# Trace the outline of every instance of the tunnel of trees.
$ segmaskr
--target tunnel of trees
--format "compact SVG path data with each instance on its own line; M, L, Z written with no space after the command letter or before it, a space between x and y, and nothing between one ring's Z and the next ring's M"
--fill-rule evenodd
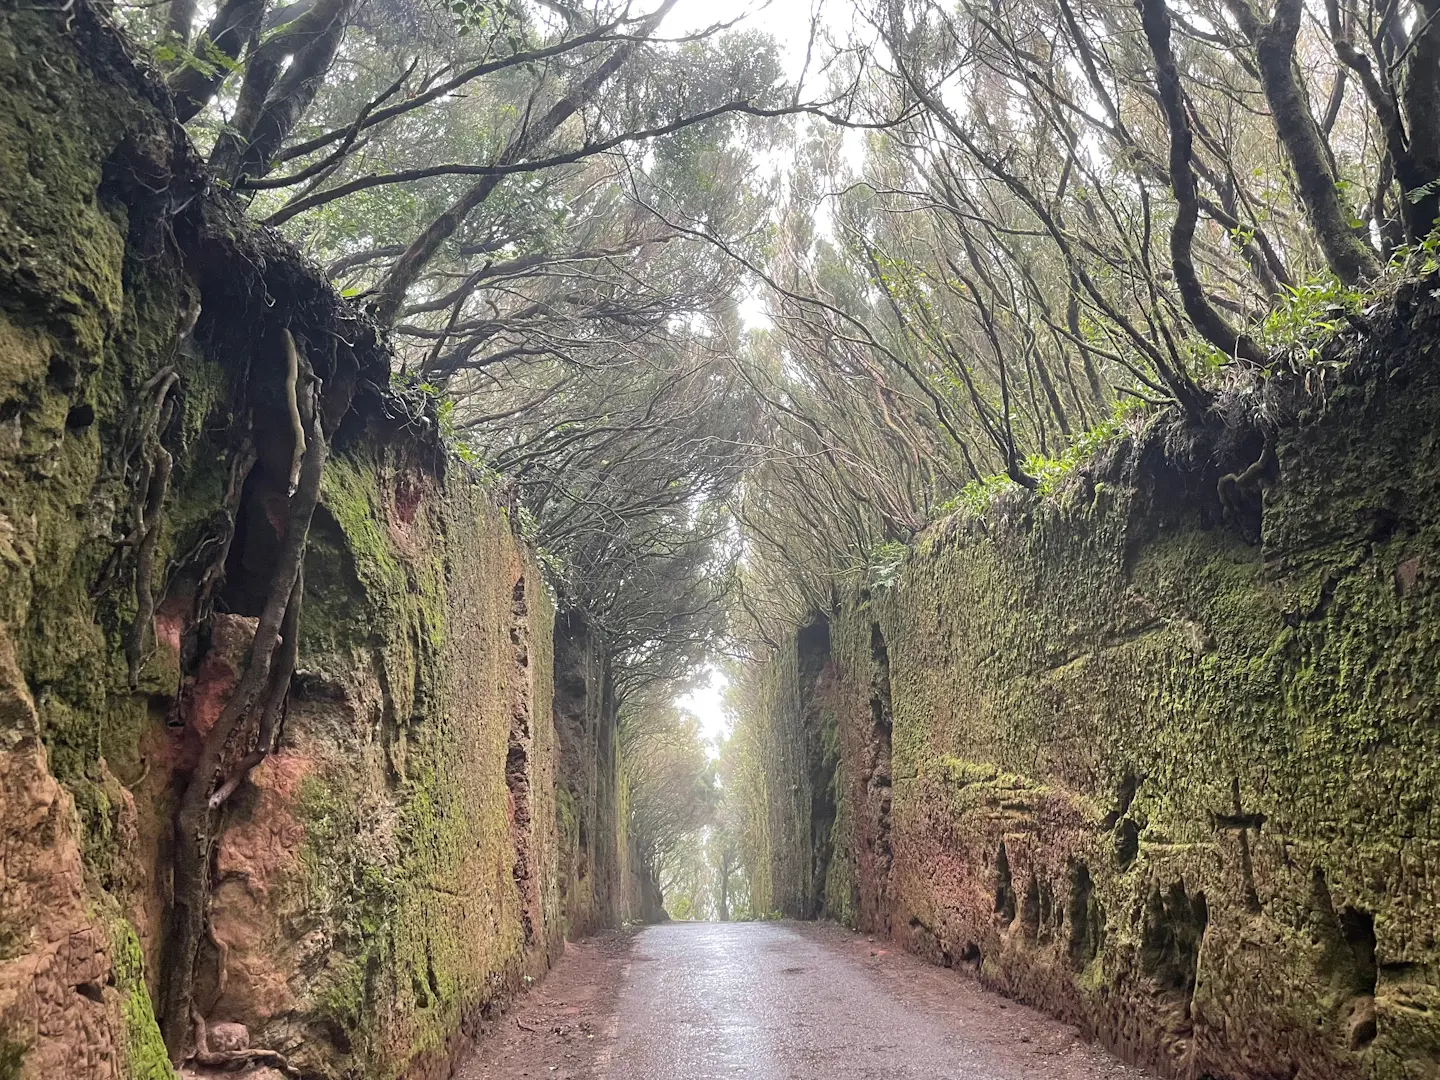
M252 218L280 229L392 335L396 383L436 398L445 437L464 459L504 479L566 607L583 612L617 655L627 757L636 763L635 821L685 913L746 911L735 848L742 827L721 793L742 782L739 746L709 761L694 723L669 703L695 672L773 648L779 628L834 606L836 585L884 568L922 528L966 499L1007 484L1031 489L1139 412L1172 406L1196 424L1257 425L1233 402L1280 365L1327 378L1300 333L1356 321L1381 279L1433 261L1440 204L1440 37L1435 0L1232 0L949 4L895 0L810 11L801 42L777 42L737 15L707 25L671 0L653 4L399 0L175 0L115 8L116 19L152 49L198 148Z
M1240 517L1260 478L1267 419L1254 390L1280 373L1320 385L1337 375L1316 341L1365 323L1372 300L1396 280L1435 272L1440 249L1440 0L874 0L814 7L798 18L799 40L776 41L739 8L708 23L680 0L165 0L115 0L104 12L152 56L208 175L247 218L290 240L393 347L392 382L457 457L502 488L562 610L585 620L612 657L630 823L676 917L759 917L742 853L762 749L743 732L712 746L676 697L712 670L733 673L836 610L841 588L886 582L917 535L950 512L1005 491L1041 491L1076 458L1160 412L1253 449L1254 466L1222 476L1220 496ZM183 900L205 875L218 810L274 743L273 720L297 662L292 650L305 551L331 435L305 389L309 361L291 343L285 454L293 523L270 586L245 601L266 628L221 734L258 708L256 750L233 777L201 769L179 809L176 902L162 1026L173 1039L189 1022L191 977L204 921ZM150 390L147 478L165 469L170 382ZM812 812L830 828L835 799L817 789ZM737 677L729 707L759 708ZM144 558L145 506L133 544ZM164 502L164 478L145 489Z

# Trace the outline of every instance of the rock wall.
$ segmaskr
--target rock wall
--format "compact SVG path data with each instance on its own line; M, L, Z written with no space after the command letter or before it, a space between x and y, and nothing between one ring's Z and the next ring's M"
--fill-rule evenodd
M556 619L554 641L555 668L554 723L559 746L560 783L556 788L561 887L567 930L573 936L582 936L602 926L617 924L624 916L623 878L626 849L617 767L618 735L614 700L605 652L579 613L573 613Z
M741 749L734 783L744 811L741 845L752 911L758 915L807 919L823 914L845 920L850 911L841 903L826 904L828 879L848 872L849 860L833 861L834 835L849 837L849 802L837 799L846 763L839 759L838 728L832 711L824 707L834 689L829 621L818 617L789 638L758 676L740 684L734 738ZM849 890L836 885L837 897Z
M563 946L575 853L552 708L554 613L537 565L494 496L445 455L432 400L390 388L390 359L375 330L278 236L247 224L236 207L212 191L159 82L99 11L80 0L68 7L0 6L0 373L0 1078L172 1078L156 1017L164 976L176 805L208 732L242 676L286 523L293 444L286 408L286 332L315 373L317 411L331 446L305 557L299 652L279 745L227 802L209 879L210 930L196 969L195 1006L219 1051L240 1043L281 1053L302 1077L437 1077L507 995L543 973ZM587 843L613 853L614 898L568 917L577 932L638 912L639 879L627 863L612 725L569 734L565 762L615 798L589 817ZM605 695L602 665L577 675L586 700Z
M1418 1080L1440 1076L1440 837L1433 810L1440 787L1440 475L1437 281L1429 280L1372 309L1370 334L1350 334L1325 350L1328 384L1314 371L1221 402L1261 425L1188 432L1163 416L1130 433L1043 496L1013 495L943 521L922 536L893 588L853 594L828 626L829 658L812 696L753 720L807 746L807 763L772 777L774 788L801 791L828 738L842 749L832 778L841 803L830 830L798 829L804 859L828 859L826 910L1071 1021L1120 1053L1169 1077ZM774 841L756 848L759 875L775 874L778 908L799 912L816 879L779 888L779 867L795 863L796 851ZM757 677L775 688L792 686L799 643ZM1248 489L1233 481L1254 461L1260 482ZM819 737L806 738L805 714L820 714Z
M237 801L217 851L211 906L213 954L205 958L199 1004L211 1023L243 1023L258 1044L281 1051L306 1075L446 1075L454 1052L493 1008L549 967L563 943L554 823L555 746L549 711L552 610L532 557L516 542L500 510L463 477L442 481L366 441L331 460L308 554L300 668L292 688L282 750L256 771Z
M556 617L554 637L554 724L559 750L556 795L561 900L567 937L574 938L628 922L653 922L665 919L659 888L643 863L628 830L629 805L627 784L620 753L618 709L606 647L581 614L572 610Z
M150 933L144 897L150 884L142 864L143 808L131 789L154 771L145 751L178 687L178 671L158 655L130 680L123 642L135 601L104 587L114 568L115 537L133 502L124 480L131 444L129 403L170 357L185 300L175 257L161 254L163 211L133 189L179 157L148 80L136 73L117 38L96 18L5 8L0 18L0 336L0 701L0 1077L171 1077L152 1009L137 931ZM182 358L187 370L173 447L194 448L219 382L212 364ZM180 481L207 472L206 464L181 450Z

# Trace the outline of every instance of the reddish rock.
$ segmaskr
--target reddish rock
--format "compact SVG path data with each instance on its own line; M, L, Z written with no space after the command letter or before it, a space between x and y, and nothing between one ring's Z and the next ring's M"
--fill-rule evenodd
M8 741L0 744L0 957L0 1038L23 1049L19 1077L111 1080L120 1076L123 1036L106 932L93 917L86 898L73 801L48 770L45 750L38 738L38 718L24 680L16 664L8 636L0 628L0 737Z
M228 1053L242 1051L249 1049L250 1038L248 1030L244 1024L231 1022L224 1022L211 1025L207 1030L210 1053Z

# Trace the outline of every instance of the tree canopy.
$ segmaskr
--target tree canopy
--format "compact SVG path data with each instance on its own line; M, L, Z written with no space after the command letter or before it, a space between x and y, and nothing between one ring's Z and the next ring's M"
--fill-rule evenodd
M677 0L221 0L120 3L119 15L156 50L182 118L216 175L258 220L282 230L390 332L397 385L420 393L457 453L509 489L564 606L582 610L614 656L616 689L630 711L636 819L660 863L685 847L677 837L714 826L715 776L692 727L667 704L676 686L722 654L762 655L809 612L831 610L842 583L884 571L920 529L978 492L1043 488L1058 466L1147 410L1168 406L1192 422L1255 423L1223 413L1223 395L1285 365L1323 382L1326 369L1295 335L1363 320L1367 295L1388 276L1437 262L1440 181L1440 0L863 0L845 26L836 11L810 7L805 39L779 42L753 28L749 10L720 8L712 24L677 31Z

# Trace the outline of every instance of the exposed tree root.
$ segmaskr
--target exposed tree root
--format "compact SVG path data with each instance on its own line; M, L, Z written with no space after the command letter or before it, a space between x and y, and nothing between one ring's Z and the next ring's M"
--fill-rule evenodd
M126 637L125 647L130 687L138 685L140 668L153 638L154 602L153 582L154 560L174 460L161 441L160 434L167 427L173 410L169 394L180 378L174 366L167 366L153 376L142 388L142 415L139 433L141 461L141 482L137 487L134 511L134 526L129 539L137 545L135 577L136 613Z
M264 755L245 766L261 749L268 752L294 666L299 610L298 599L305 544L319 496L321 479L328 449L316 414L312 420L309 447L304 456L297 489L290 501L288 521L250 652L246 670L205 740L195 769L182 796L176 818L172 907L166 943L166 974L161 1025L173 1061L185 1061L193 1034L191 1023L196 956L206 928L211 853L216 835L216 811ZM262 693L264 697L261 731L256 746L227 780L223 773Z
M1242 531L1248 541L1257 543L1261 540L1260 517L1263 510L1262 486L1265 475L1275 464L1274 446L1267 440L1259 457L1242 471L1224 474L1217 482L1217 494L1225 513Z
M281 629L281 641L265 702L255 745L240 761L229 776L209 798L209 809L215 810L220 808L258 765L273 751L280 719L298 656L298 631L304 579L303 564L297 573Z
M195 1064L208 1069L219 1069L227 1071L237 1071L252 1065L262 1065L276 1070L289 1077L299 1077L300 1073L290 1066L287 1058L279 1052L266 1049L248 1049L228 1051L211 1051L209 1047L206 1020L197 1014L194 1018L193 1034L195 1049L190 1059Z
M1273 446L1267 440L1259 458L1240 472L1228 473L1220 477L1217 483L1217 493L1227 509L1234 509L1240 498L1240 493L1254 489L1261 479L1261 474L1275 463Z
M287 361L286 400L294 441L287 493L293 497L298 485L302 461L306 450L306 439L299 406L297 389L299 377L300 363L298 352L293 336L288 328L281 331Z
M277 1051L262 1049L250 1049L241 1051L233 1051L196 1053L192 1059L197 1064L207 1068L214 1068L237 1071L251 1065L262 1065L276 1070L289 1077L300 1077L300 1073L288 1065L288 1059Z
M253 443L247 435L231 459L225 495L214 531L203 543L216 545L215 553L208 561L197 583L193 617L197 625L208 619L213 609L215 594L223 582L227 562L235 534L237 517L246 481L257 459ZM198 549L186 557L197 561L201 553Z

